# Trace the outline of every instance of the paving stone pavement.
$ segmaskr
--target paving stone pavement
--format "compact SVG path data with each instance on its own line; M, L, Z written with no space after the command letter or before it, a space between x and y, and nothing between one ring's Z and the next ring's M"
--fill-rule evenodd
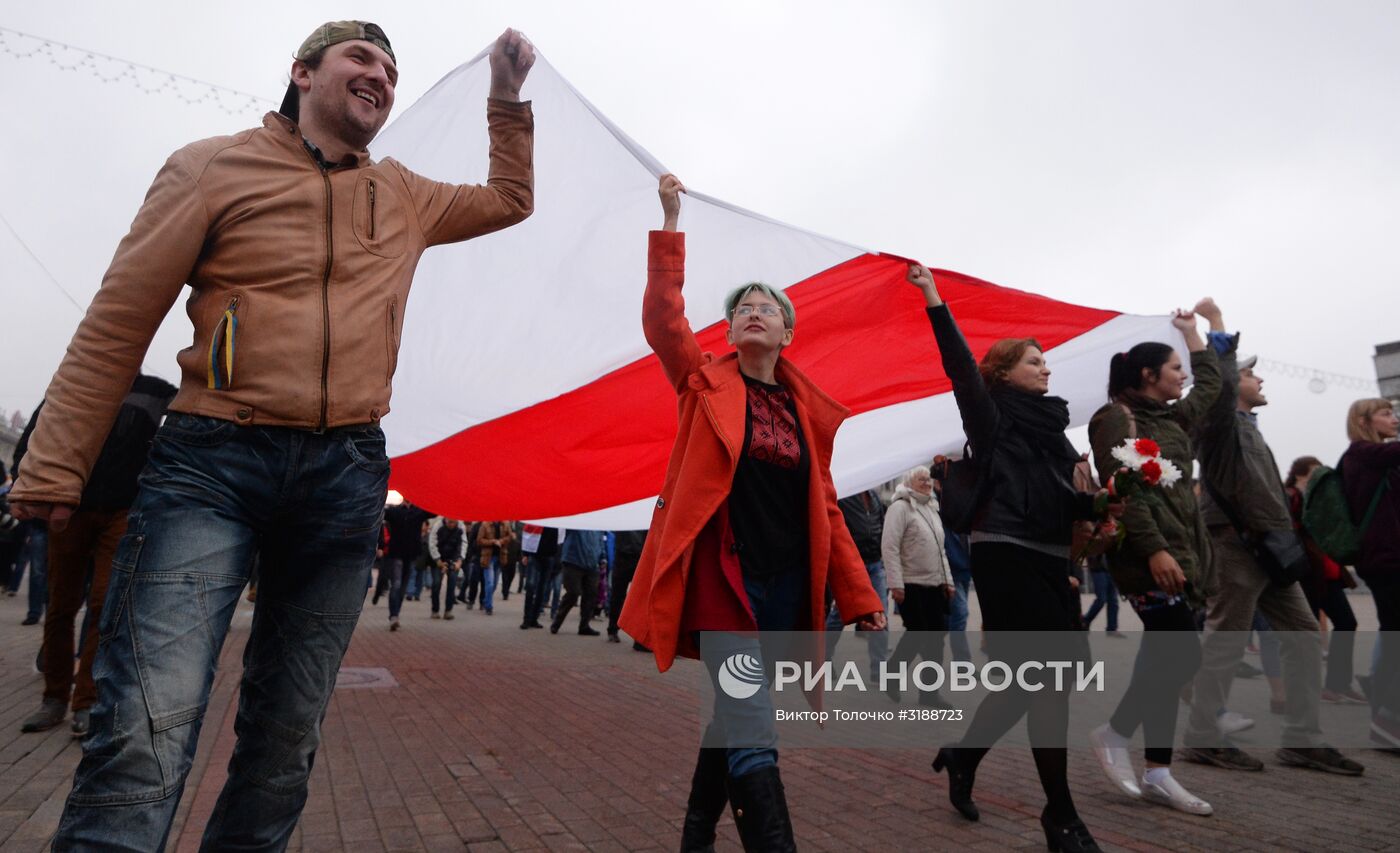
M373 686L382 675L357 673L336 690L327 715L306 809L290 848L305 851L657 851L676 850L700 726L694 685L701 668L688 660L661 676L648 655L575 632L576 621L557 634L519 630L521 595L513 595L491 615L457 608L455 621L430 621L428 600L404 603L403 630L389 632L385 604L367 605L344 666L386 669L390 686ZM1106 850L1400 850L1400 759L1367 750L1347 750L1368 766L1363 778L1341 778L1272 764L1260 775L1177 764L1182 783L1215 804L1216 816L1201 819L1124 799L1110 790L1087 749L1070 755L1071 783L1080 813ZM961 820L946 803L946 780L929 769L936 743L911 741L906 750L792 749L782 752L781 765L800 849L805 851L972 850L1042 849L1038 817L1043 802L1028 750L994 749L979 770L976 795L984 817L974 825ZM37 707L43 683L32 667L40 629L22 626L24 596L0 599L0 850L44 850L59 820L80 750L65 726L43 734L20 734L20 720ZM222 656L193 769L179 809L169 850L194 851L218 793L232 749L240 655L251 623L251 605L241 605ZM719 850L739 850L733 822L726 816L720 826ZM1363 628L1375 621L1356 597Z

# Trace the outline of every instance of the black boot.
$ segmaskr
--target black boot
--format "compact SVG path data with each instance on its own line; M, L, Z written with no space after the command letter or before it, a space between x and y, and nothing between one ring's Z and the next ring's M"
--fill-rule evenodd
M1045 834L1048 849L1054 853L1101 853L1101 849L1096 843L1084 823L1077 816L1066 823L1054 823L1049 820L1048 809L1041 815L1041 824Z
M770 765L736 778L727 776L726 787L743 848L748 853L795 853L796 849L782 783L776 765Z
M942 747L932 763L933 770L940 772L946 769L949 777L949 800L956 810L970 821L979 821L980 813L972 798L972 791L975 779L975 766L965 766L965 752L954 747Z
M727 804L728 796L725 787L727 772L726 750L722 748L700 748L691 784L681 843L681 853L714 853L715 827Z

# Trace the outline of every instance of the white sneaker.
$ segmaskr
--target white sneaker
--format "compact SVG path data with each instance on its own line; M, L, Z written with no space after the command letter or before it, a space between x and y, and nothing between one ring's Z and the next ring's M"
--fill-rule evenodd
M1167 775L1160 784L1149 782L1144 774L1141 784L1142 798L1146 801L1170 807L1193 815L1206 816L1213 814L1213 810L1210 804L1192 794L1183 787L1171 776Z
M1136 781L1133 768L1126 748L1110 745L1108 740L1109 734L1109 724L1105 724L1090 732L1089 737L1094 749L1095 755L1108 778L1121 791L1132 798L1140 798L1143 793Z
M1233 711L1226 711L1216 717L1216 726L1221 733L1227 735L1234 734L1252 728L1255 724L1255 720Z

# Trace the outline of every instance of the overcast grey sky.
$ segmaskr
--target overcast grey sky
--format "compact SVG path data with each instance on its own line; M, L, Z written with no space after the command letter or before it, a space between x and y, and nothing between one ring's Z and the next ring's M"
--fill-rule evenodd
M1241 349L1281 361L1371 379L1373 344L1400 338L1400 263L1393 249L1400 224L1400 5L1392 2L1122 2L696 3L522 2L498 3L24 3L3 0L0 25L276 100L284 89L290 54L312 28L327 19L361 17L383 24L401 62L396 114L509 25L524 30L553 65L605 114L695 189L804 228L1060 299L1139 313L1160 313L1211 293L1244 336ZM249 127L273 104L225 111L56 66L79 55L19 57L0 51L0 82L9 118L0 140L0 213L39 260L0 225L1 409L29 409L39 400L81 313L47 279L39 262L85 307L157 168L172 149L192 140ZM1266 370L1263 427L1283 465L1302 452L1334 460L1344 447L1343 418L1350 400L1375 393L1337 386L1315 394L1305 380ZM146 360L150 369L175 380L173 352L189 343L188 323L177 305ZM36 45L6 36L11 52Z

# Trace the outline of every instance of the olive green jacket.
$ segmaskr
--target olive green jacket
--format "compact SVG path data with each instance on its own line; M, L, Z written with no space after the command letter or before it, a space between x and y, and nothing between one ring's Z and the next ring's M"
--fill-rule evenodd
M1130 595L1159 590L1148 569L1148 558L1157 551L1166 550L1178 561L1188 581L1187 600L1195 606L1203 605L1211 554L1208 534L1200 514L1194 489L1192 434L1200 431L1220 392L1222 381L1216 354L1208 349L1190 354L1195 383L1185 398L1173 404L1162 404L1130 393L1101 407L1090 420L1089 436L1100 478L1104 484L1121 465L1110 453L1130 438L1150 438L1160 446L1162 456L1175 464L1182 472L1181 480L1169 488L1157 487L1130 498L1120 522L1127 532L1120 545L1107 553L1110 571L1119 590Z

